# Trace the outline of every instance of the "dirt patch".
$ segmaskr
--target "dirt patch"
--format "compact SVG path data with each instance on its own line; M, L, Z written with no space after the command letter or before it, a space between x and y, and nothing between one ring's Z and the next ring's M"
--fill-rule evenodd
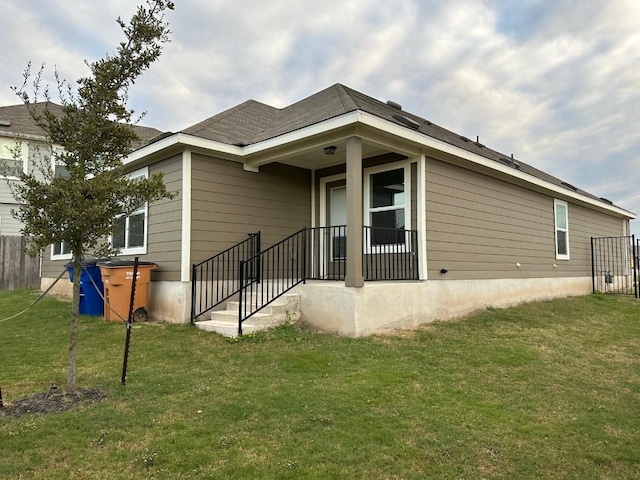
M81 388L72 393L61 392L53 391L41 392L29 397L26 397L9 404L5 403L4 408L0 408L0 416L5 416L20 417L27 414L40 414L40 415L61 413L79 407L85 407L98 403L108 396L105 392L99 389L87 388Z

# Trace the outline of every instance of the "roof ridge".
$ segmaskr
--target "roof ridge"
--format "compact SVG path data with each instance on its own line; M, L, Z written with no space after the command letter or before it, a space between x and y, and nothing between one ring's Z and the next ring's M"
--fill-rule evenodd
M206 129L211 120L215 118L218 121L222 120L233 114L240 112L252 105L259 104L277 111L278 109L272 106L253 99L248 99L243 102L215 115L209 117L186 128L180 130L180 132L186 132L189 130L194 129L194 130L188 133L195 135L205 129ZM197 130L193 128L199 125L201 126Z
M340 83L336 83L334 86L338 92L338 96L346 111L351 111L360 108L357 102L349 92L354 90ZM345 96L349 100L350 106L345 103Z

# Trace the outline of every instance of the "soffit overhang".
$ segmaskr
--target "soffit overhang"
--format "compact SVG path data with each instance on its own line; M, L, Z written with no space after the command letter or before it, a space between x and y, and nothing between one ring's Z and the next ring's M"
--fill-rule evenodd
M367 158L391 152L414 158L426 155L504 179L511 182L564 199L571 199L604 212L631 219L637 218L635 214L616 206L555 184L497 161L490 159L404 126L396 124L366 112L356 110L282 135L245 146L234 145L206 139L185 133L176 133L138 149L128 156L124 163L130 166L147 164L186 150L242 163L246 170L258 171L260 166L276 162L313 170L346 163L346 139L355 136L362 138L363 157ZM328 146L337 146L335 155L325 155L324 150Z

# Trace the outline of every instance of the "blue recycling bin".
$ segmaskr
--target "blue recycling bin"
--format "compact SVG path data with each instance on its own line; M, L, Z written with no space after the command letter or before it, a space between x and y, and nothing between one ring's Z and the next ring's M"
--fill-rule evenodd
M104 312L104 303L101 294L103 290L103 284L100 269L97 265L97 260L90 260L84 262L80 280L80 294L79 313L84 315L97 316L102 316ZM69 272L70 281L74 282L74 267L71 263L66 265Z

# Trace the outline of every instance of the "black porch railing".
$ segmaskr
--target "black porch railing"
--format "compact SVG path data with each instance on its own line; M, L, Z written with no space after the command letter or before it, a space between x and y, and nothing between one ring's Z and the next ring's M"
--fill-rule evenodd
M417 235L418 231L365 226L364 230L363 275L365 280L369 281L390 280L416 280L420 277L418 272Z
M593 293L599 292L631 295L640 298L639 279L639 268L638 259L640 248L640 239L637 244L633 235L632 236L591 238L592 276Z
M244 287L239 290L239 305L238 334L242 335L242 322L305 280L307 255L307 229L302 229L272 246L245 260L238 262L238 276L240 283Z
M306 278L313 280L344 280L346 276L346 240L347 230L345 225L340 226L331 226L310 228L306 229L309 255L307 266Z
M238 331L242 335L242 322L296 286L308 280L346 280L347 228L343 225L302 229L265 250L260 251L260 233L250 235L248 239L192 267L192 289L191 322L237 293L239 302ZM363 227L363 276L366 281L397 280L418 280L417 231L374 227Z
M418 280L417 231L365 226L363 238L363 276L366 281L399 280ZM316 280L344 280L346 276L346 260L347 256L346 245L347 231L345 225L309 228L307 237L309 257L307 263L308 269L306 278Z
M192 266L191 284L192 288L191 307L191 323L193 324L196 318L238 293L241 284L238 275L238 262L254 256L261 250L260 246L261 238L260 232L249 234L247 239L206 260Z
M238 333L242 336L242 324L246 319L301 283L311 280L344 280L346 276L346 263L347 253L346 246L347 230L345 225L303 229L250 258L239 262L238 278L242 287L239 292ZM363 273L365 280L418 280L417 239L417 231L371 227L365 227L363 239Z

